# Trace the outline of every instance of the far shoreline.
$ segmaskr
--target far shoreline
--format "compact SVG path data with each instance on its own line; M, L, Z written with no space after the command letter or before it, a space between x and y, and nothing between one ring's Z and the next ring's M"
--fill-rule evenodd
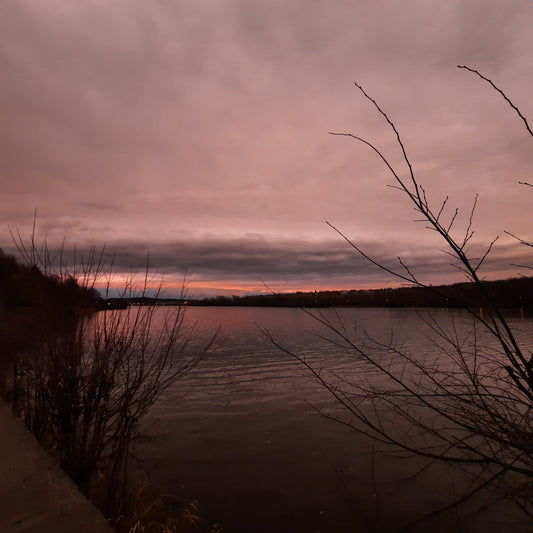
M477 312L481 309L487 307L487 302L482 300L476 292L476 286L472 283L467 282L450 285L401 287L395 288L334 290L261 294L241 296L217 296L200 299L135 297L101 299L98 310L113 309L125 309L131 306L205 306L228 307L268 307L291 308L434 308L465 309ZM517 310L522 315L533 310L533 277L521 277L494 281L483 281L483 288L498 308L506 310Z

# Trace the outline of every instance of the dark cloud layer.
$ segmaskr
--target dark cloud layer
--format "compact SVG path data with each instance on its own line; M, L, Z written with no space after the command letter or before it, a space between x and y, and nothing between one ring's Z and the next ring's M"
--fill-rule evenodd
M242 294L250 292L298 290L366 288L380 286L399 285L405 283L372 264L344 241L289 241L269 242L260 236L241 239L223 240L218 239L184 240L159 244L140 242L134 244L115 242L103 249L104 263L113 265L113 274L121 279L133 273L138 281L144 278L146 270L159 281L172 281L169 291L179 292L182 280L186 279L193 286L195 296L224 293L224 286L230 287L229 293ZM420 247L399 257L391 254L391 246L372 243L357 243L372 259L387 269L407 276L404 265L422 282L435 284L465 280L459 264L443 251ZM512 265L528 265L531 259L524 246L516 243L495 247L484 263L483 271L486 279L496 279L510 275L527 274L527 269ZM71 248L67 243L62 256L64 263L73 266L75 258L79 262L92 255L91 249ZM474 262L484 255L485 249L479 248L468 251ZM110 279L105 275L99 285ZM99 258L101 249L92 257Z

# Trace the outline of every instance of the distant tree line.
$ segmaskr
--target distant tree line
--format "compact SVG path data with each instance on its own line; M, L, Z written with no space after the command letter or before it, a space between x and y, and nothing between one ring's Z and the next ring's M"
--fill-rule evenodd
M99 303L99 309L125 309L131 306L179 306L187 304L188 300L181 298L172 298L150 297L142 296L140 297L119 297L102 299Z
M190 305L232 306L298 307L339 307L344 306L367 307L416 307L465 308L474 309L481 307L483 303L479 296L479 289L472 283L465 282L456 284L424 287L407 287L361 290L339 290L285 293L276 293L260 295L234 296L230 297L220 296L189 302ZM482 282L492 299L498 303L499 307L506 309L533 309L533 277L521 277L495 281Z
M7 254L0 248L0 308L9 311L21 310L42 309L42 304L46 301L49 305L55 304L58 309L62 309L65 313L70 314L76 308L95 308L101 303L101 298L96 288L80 286L73 276L56 276L43 274L37 266L21 264L13 255Z
M12 367L14 376L18 376L19 372L20 354L28 351L34 346L43 328L56 329L72 321L81 313L87 313L97 308L101 301L98 291L93 288L80 286L75 278L70 276L62 277L43 274L37 266L22 264L12 255L5 253L0 247L0 378L7 368ZM15 379L9 392L10 399L14 400L18 392ZM0 385L5 395L6 382Z

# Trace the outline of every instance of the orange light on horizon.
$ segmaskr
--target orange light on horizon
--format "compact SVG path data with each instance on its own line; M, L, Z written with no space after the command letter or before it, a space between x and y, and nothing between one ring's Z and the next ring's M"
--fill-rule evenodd
M299 292L359 290L396 287L400 284L391 281L377 284L370 282L339 283L334 281L330 283L300 283L293 281L276 280L267 282L240 280L235 281L215 280L200 280L167 278L163 275L150 273L113 272L100 276L94 283L95 289L106 291L110 290L119 292L156 293L162 296L169 292L184 294L191 298L195 297L195 292L200 293L202 298L206 295L213 295L242 296L248 294L290 293Z
M393 282L380 284L378 288L375 284L366 283L368 284L353 283L352 285L334 283L330 284L300 284L293 282L280 281L267 285L259 283L242 281L240 282L227 282L219 280L188 280L184 283L176 280L162 280L161 287L162 291L173 290L184 290L188 292L197 291L239 295L252 294L287 293L299 292L360 290L382 288L397 287L398 283Z

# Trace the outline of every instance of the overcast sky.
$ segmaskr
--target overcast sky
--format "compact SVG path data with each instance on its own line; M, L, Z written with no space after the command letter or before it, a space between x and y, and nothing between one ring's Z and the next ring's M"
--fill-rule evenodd
M185 270L194 295L264 291L263 280L272 290L374 287L389 285L395 280L360 258L325 221L329 221L371 255L392 266L400 255L425 282L440 283L459 279L435 234L423 228L404 196L386 185L394 183L383 162L366 145L327 132L347 132L362 136L381 149L402 176L407 176L393 132L352 82L360 82L397 125L417 176L435 209L449 195L447 217L458 207L457 236L465 229L475 195L479 195L471 253L475 255L498 234L500 238L484 271L488 278L506 277L528 272L510 265L528 263L527 250L502 232L507 231L533 241L531 218L533 191L517 181L533 181L533 140L516 114L489 85L456 65L469 65L494 80L533 122L533 3L529 0L368 0L3 0L0 5L0 247L11 250L10 226L28 235L37 208L37 232L53 245L66 237L68 246L103 246L115 253L115 269L143 266L149 250L152 269L164 275L169 286L180 283Z

